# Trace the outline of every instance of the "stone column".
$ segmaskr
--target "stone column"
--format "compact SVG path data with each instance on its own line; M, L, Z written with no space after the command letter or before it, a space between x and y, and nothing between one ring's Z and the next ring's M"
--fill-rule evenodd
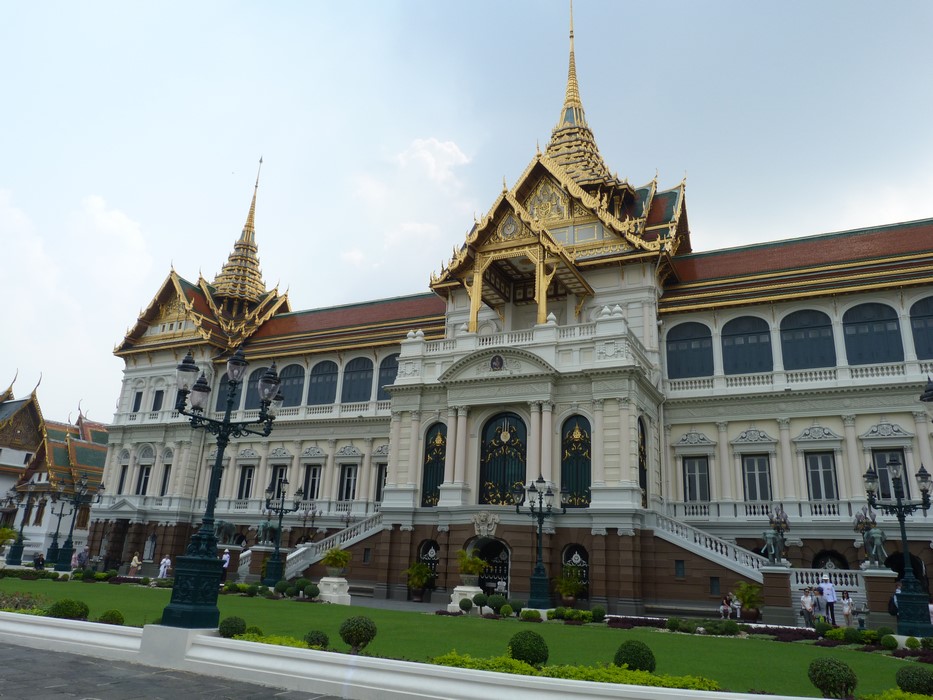
M782 499L792 500L796 500L795 475L795 471L793 463L793 450L790 437L790 419L785 417L778 419L781 454L780 464L782 475L781 481L783 488L783 494Z
M447 428L445 452L444 483L447 484L453 483L456 457L457 425L456 413L457 411L456 407L448 407Z
M456 451L455 474L455 483L465 483L467 440L468 436L467 427L468 407L462 406L457 409L457 440Z
M596 398L593 402L594 419L593 428L591 432L591 460L592 470L591 477L593 485L600 486L605 485L605 455L604 432L604 401Z
M259 455L259 462L257 471L259 476L259 482L254 488L253 493L255 499L256 489L258 485L259 494L264 494L265 489L272 479L271 468L268 463L269 444L264 442L257 445L257 451ZM234 457L236 453L232 452L230 457Z
M221 479L221 497L228 499L236 499L238 463L238 459L235 451L231 451L229 461L223 471Z
M530 414L530 422L528 434L525 482L532 481L537 478L538 474L542 473L541 454L541 401L533 401L529 402Z
M302 449L302 443L299 441L293 441L291 444L292 457L289 469L290 481L292 485L292 491L296 492L299 487L303 487L303 481L300 466L300 457Z
M730 447L728 437L728 422L721 421L716 423L718 431L718 438L717 445L719 466L717 470L711 470L711 476L713 471L718 472L718 478L720 482L721 496L723 500L733 500L730 475L732 469L730 457ZM710 484L710 498L713 499L713 490L714 484Z
M336 440L330 439L327 441L328 449L325 462L322 484L324 499L329 503L336 500L334 487L335 475L335 462Z
M371 493L370 493L372 477L372 453L373 437L368 437L363 440L365 444L357 487L357 499L367 504L372 502Z
M416 482L421 460L421 424L419 411L410 411L410 418L409 460L407 472L406 484L415 484Z
M546 482L553 483L552 474L552 441L553 431L552 418L553 404L549 401L542 402L542 427L541 458L542 476Z
M618 397L619 423L619 431L620 471L618 481L622 481L630 479L632 468L631 450L632 438L630 410L630 397Z
M387 468L386 486L393 486L397 484L398 476L398 455L400 443L401 417L399 412L393 411L391 415L390 432L390 442L391 448L389 452L389 458Z
M858 475L860 480L862 472L862 460L857 438L856 429L856 415L848 414L842 416L844 428L845 459L841 464L843 473Z
M917 411L912 413L914 419L921 462L929 472L933 467L933 453L931 453L930 434L931 423L925 412L921 411Z

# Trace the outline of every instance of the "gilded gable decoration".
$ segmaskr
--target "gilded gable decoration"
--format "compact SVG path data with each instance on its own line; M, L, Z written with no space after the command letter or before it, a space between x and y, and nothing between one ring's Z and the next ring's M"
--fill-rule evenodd
M568 218L567 211L568 207L566 194L561 191L550 181L542 178L530 197L524 203L531 216L538 219L547 225L557 221L563 221ZM575 212L575 216L584 216L592 215L576 203L575 210L581 210L579 214Z

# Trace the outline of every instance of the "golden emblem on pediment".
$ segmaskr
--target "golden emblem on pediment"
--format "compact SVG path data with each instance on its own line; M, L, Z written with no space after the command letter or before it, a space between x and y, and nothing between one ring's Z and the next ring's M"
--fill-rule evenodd
M532 216L542 221L562 220L567 218L567 201L565 193L548 180L542 180L525 203L526 208Z

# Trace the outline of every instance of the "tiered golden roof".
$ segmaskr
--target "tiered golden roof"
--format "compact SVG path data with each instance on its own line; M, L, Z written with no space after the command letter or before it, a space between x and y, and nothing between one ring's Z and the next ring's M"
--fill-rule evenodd
M258 247L255 241L255 209L259 176L258 172L253 195L246 222L241 235L227 261L213 282L214 292L217 297L240 300L255 303L267 292L259 266ZM260 169L262 163L260 158Z

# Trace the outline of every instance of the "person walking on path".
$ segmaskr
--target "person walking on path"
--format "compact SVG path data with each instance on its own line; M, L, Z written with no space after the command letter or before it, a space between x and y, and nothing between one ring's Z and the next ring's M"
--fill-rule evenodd
M835 612L834 607L837 597L834 585L830 579L829 575L824 573L821 578L821 586L823 589L823 596L826 607L826 613L827 621L836 626Z
M809 628L813 628L813 619L814 601L811 589L808 587L804 589L800 602L801 612L805 627Z
M89 546L85 546L83 550L77 555L77 563L79 568L86 568L88 564L89 560Z
M229 549L225 549L223 553L221 558L222 564L222 572L221 583L226 582L231 556Z
M167 554L164 554L160 564L159 572L158 577L163 579L168 577L168 572L171 567L171 560Z
M135 552L130 565L128 574L131 578L137 576L138 571L141 564L139 557L139 551Z

